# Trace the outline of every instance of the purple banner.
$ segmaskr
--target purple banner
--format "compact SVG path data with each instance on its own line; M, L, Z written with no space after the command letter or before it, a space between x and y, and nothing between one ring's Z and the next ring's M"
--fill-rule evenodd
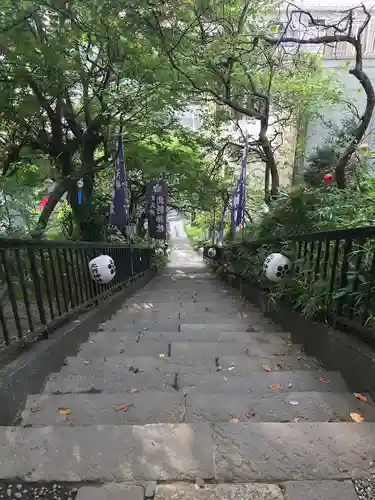
M110 224L117 227L122 232L123 232L128 222L127 190L126 185L126 180L124 156L124 149L122 136L119 134L117 146L117 156L115 162L115 176L110 215Z

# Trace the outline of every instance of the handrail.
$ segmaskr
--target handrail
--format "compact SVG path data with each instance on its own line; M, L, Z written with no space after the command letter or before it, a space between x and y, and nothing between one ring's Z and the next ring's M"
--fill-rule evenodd
M0 281L6 286L7 300L0 301L0 347L23 343L40 335L46 338L54 328L73 315L97 303L101 300L141 276L153 267L152 258L154 250L150 248L119 243L62 241L0 238ZM102 254L107 254L113 259L117 271L113 280L106 284L97 283L90 277L89 264L90 260Z
M319 311L333 326L340 324L362 334L366 338L372 338L375 342L375 226L357 228L340 229L304 234L287 235L283 237L267 238L251 241L233 241L220 248L216 247L216 255L210 258L208 247L204 249L204 259L222 267L224 264L229 273L239 276L246 281L255 281L259 285L267 285L268 290L273 285L263 277L262 271L265 252L282 252L294 261L294 276L285 285L277 288L279 295L293 296L295 304L299 304L302 296L305 306L310 297L314 304L314 311ZM248 270L251 266L254 275L250 275ZM248 251L249 259L245 256ZM237 251L242 248L242 252Z

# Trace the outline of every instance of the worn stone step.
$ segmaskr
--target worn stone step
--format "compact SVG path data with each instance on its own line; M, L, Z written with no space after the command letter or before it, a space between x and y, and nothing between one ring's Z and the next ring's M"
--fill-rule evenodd
M26 426L40 427L49 425L60 426L114 425L135 424L170 423L179 423L183 421L185 410L184 394L175 392L171 393L165 392L132 393L120 392L122 393L96 394L73 394L51 395L45 393L41 395L32 395L27 398L26 406L19 425ZM71 413L67 416L59 414L59 408L68 408ZM122 410L121 405L130 405Z
M208 424L191 425L185 424L154 424L137 426L131 425L105 426L22 428L0 427L0 477L4 480L17 478L16 482L56 482L60 481L77 482L127 482L184 480L193 481L200 476L207 479L214 479L212 443L212 432Z
M162 302L138 301L133 298L133 299L125 304L124 310L134 312L142 311L151 312L165 312L176 309L182 312L207 313L219 313L225 311L236 313L239 309L238 304L227 301L218 303L217 301L209 301L197 303L190 302L186 303L182 301L176 304L176 301Z
M365 423L358 425L347 423L223 423L212 426L208 424L164 424L111 426L107 425L92 426L27 428L0 427L0 475L2 480L37 482L41 481L50 482L66 481L71 482L123 482L158 481L162 482L195 481L197 477L210 481L242 483L251 482L280 482L310 480L344 480L370 477L373 471L373 457L375 446L375 423Z
M211 355L204 359L204 363L193 358L184 360L183 364L174 363L171 358L166 357L162 358L149 356L139 356L135 357L117 356L102 358L85 359L74 357L70 357L66 359L67 366L63 367L60 374L100 375L104 377L115 373L124 374L136 371L135 376L145 372L176 373L190 373L192 370L196 373L217 372L215 357Z
M128 331L134 331L151 330L161 332L169 332L178 331L180 326L180 321L174 318L170 319L166 318L159 320L152 321L151 319L138 321L134 320L125 321L120 318L115 317L102 324L102 330L111 332L112 331L124 331L125 328Z
M86 485L79 487L76 499L77 500L144 500L145 496L145 489L140 485L124 483L110 483L102 485Z
M375 442L375 423L354 424L350 423L228 423L215 425L214 434L216 478L220 481L242 481L269 481L347 479L369 476L373 468L373 453Z
M82 357L85 359L92 359L95 357L99 357L103 358L107 356L122 355L129 357L142 356L150 356L159 357L160 353L168 357L169 349L169 343L163 340L157 341L150 341L142 345L134 340L125 340L121 342L108 338L106 342L98 342L91 340L87 343L81 345L81 348L77 355L78 357Z
M278 391L291 392L319 391L324 392L346 392L347 388L340 374L336 372L324 372L302 371L262 373L257 372L251 373L246 376L227 376L221 372L213 373L195 373L193 366L190 373L168 373L146 372L134 374L128 372L116 371L105 373L106 377L94 374L88 375L69 374L65 371L60 374L51 374L45 386L44 391L50 393L76 393L93 391L98 392L120 393L134 387L142 391L164 391L171 392L175 390L190 393L194 391L208 393L237 393L272 392L276 394ZM271 384L278 384L277 389L272 389ZM329 380L328 383L321 382L320 378Z
M198 358L210 354L218 357L227 355L234 356L265 357L278 355L282 356L295 354L300 350L300 346L296 345L289 345L281 341L278 343L273 343L261 342L253 340L251 343L235 342L230 341L212 342L201 341L193 342L171 342L171 357L174 359L182 358L185 356Z
M284 500L283 490L278 485L268 484L205 484L203 488L197 488L192 484L186 484L177 483L173 484L161 484L156 487L155 500L247 500Z
M98 376L89 374L87 375L56 373L51 374L44 387L44 392L55 394L78 393L100 393L104 392L111 393L117 393L126 392L132 388L137 388L140 392L149 391L160 391L171 392L175 391L176 376L172 373L163 373L153 372L132 374L128 370L125 374L120 371L111 374L106 374L108 378L104 378L99 374Z
M281 485L285 495L285 500L347 500L359 500L360 498L356 494L353 482L349 480L340 481L334 480L325 480L321 481L294 481L286 482Z
M192 484L175 483L173 484L160 484L156 488L155 500L219 500L223 499L234 500L336 500L358 500L352 481L348 480L342 481L326 480L324 481L294 481L283 483L280 485L259 483L231 484L205 484L203 488L198 489Z
M220 356L216 359L217 371L219 371L224 375L238 375L242 376L250 372L259 371L257 372L269 371L276 372L281 371L302 370L300 371L311 370L323 370L323 369L316 359L305 355L293 356L280 356L254 357L229 356L226 355Z
M268 394L264 395L255 393L247 396L242 394L226 394L224 398L222 394L192 393L187 395L187 404L185 422L228 422L235 417L241 421L262 422L296 422L300 421L319 422L326 422L331 421L335 422L346 421L351 422L350 412L358 412L363 415L366 421L375 421L375 406L369 403L360 402L351 393L313 392L297 392Z
M213 394L191 393L184 398L183 392L164 392L130 393L122 392L120 393L85 394L68 394L54 395L46 394L29 396L19 425L38 427L51 425L57 426L119 425L161 423L179 423L183 421L188 423L205 422L213 423L226 422L237 419L243 422L301 422L351 421L349 412L359 412L367 422L375 420L374 405L357 401L353 395L342 393L331 393L303 392L259 395L255 393L248 396L241 394ZM59 408L67 408L70 412L69 416L60 415ZM298 402L297 406L291 405L290 402ZM123 410L121 405L128 405Z
M348 389L339 372L332 371L328 372L322 371L295 371L286 372L258 372L250 373L246 376L230 376L224 372L210 373L203 375L191 373L185 374L181 374L178 379L178 383L180 388L189 393L196 391L203 393L250 393L265 392L277 394L279 392L306 392L310 391L319 392L346 392Z
M224 331L228 331L228 326L221 323L194 324L189 324L181 322L178 330L184 333L191 333L203 331L210 332ZM247 325L236 321L232 323L230 327L230 331L235 331L244 332L246 331ZM151 327L149 331L155 331Z
M280 334L277 332L273 334L262 334L243 332L229 331L225 332L221 331L209 331L211 330L195 331L190 333L182 332L156 332L148 330L136 331L96 332L90 335L90 340L97 342L108 342L108 340L119 342L130 340L136 340L140 342L150 341L165 341L169 342L176 341L199 342L201 341L212 342L230 341L239 342L249 345L253 342L258 342L261 344L277 344L286 346L291 342L289 334Z

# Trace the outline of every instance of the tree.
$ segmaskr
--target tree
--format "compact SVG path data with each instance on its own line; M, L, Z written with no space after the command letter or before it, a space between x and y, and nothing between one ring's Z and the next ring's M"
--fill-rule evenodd
M297 121L301 108L311 113L327 96L331 100L335 93L331 88L329 78L324 76L316 59L297 50L286 50L280 44L276 47L260 36L275 28L275 22L268 21L266 16L271 13L276 4L266 7L263 1L238 0L228 3L217 1L195 3L191 0L187 0L181 5L176 6L163 2L154 2L154 8L140 14L144 22L159 41L159 46L184 84L190 86L192 97L204 102L212 101L219 105L231 108L234 112L233 118L245 117L258 126L258 133L249 140L250 152L265 164L265 198L278 196L279 186L279 176L276 153L281 141L283 127Z
M59 7L40 5L31 16L24 16L23 21L0 35L0 50L3 60L0 70L2 97L0 111L6 122L6 138L11 139L4 151L3 176L18 159L24 146L46 153L50 158L57 183L39 219L37 234L41 235L56 204L67 190L77 233L87 239L91 228L86 225L92 204L92 197L96 173L109 165L115 136L121 125L125 129L128 143L168 126L178 105L172 86L166 77L166 69L147 38L133 25L127 12L117 3L110 4L88 0L83 2L74 1ZM77 181L83 178L84 203L77 205ZM16 9L18 18L22 18L24 6L21 2Z
M316 18L308 11L297 8L291 3L287 12L288 21L280 37L274 37L263 36L263 39L272 46L278 47L282 44L309 45L322 45L331 46L340 43L350 44L354 48L355 54L355 66L349 69L349 74L353 75L361 85L366 95L366 108L356 127L353 131L348 145L343 153L336 163L335 168L335 176L338 187L342 189L346 187L346 181L345 170L351 158L365 134L370 123L375 107L375 93L371 81L363 68L363 54L362 37L371 19L371 14L364 5L349 9L343 12L338 20L328 24ZM302 28L300 37L288 36L288 28L296 18ZM307 22L319 30L318 36L309 36ZM323 29L324 34L320 34Z

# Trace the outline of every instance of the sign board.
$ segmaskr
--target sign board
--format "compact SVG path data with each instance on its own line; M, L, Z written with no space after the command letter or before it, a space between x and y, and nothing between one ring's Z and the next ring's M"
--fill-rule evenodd
M147 186L148 216L148 229L150 237L160 240L165 240L167 233L167 205L168 187L165 181L150 181Z

